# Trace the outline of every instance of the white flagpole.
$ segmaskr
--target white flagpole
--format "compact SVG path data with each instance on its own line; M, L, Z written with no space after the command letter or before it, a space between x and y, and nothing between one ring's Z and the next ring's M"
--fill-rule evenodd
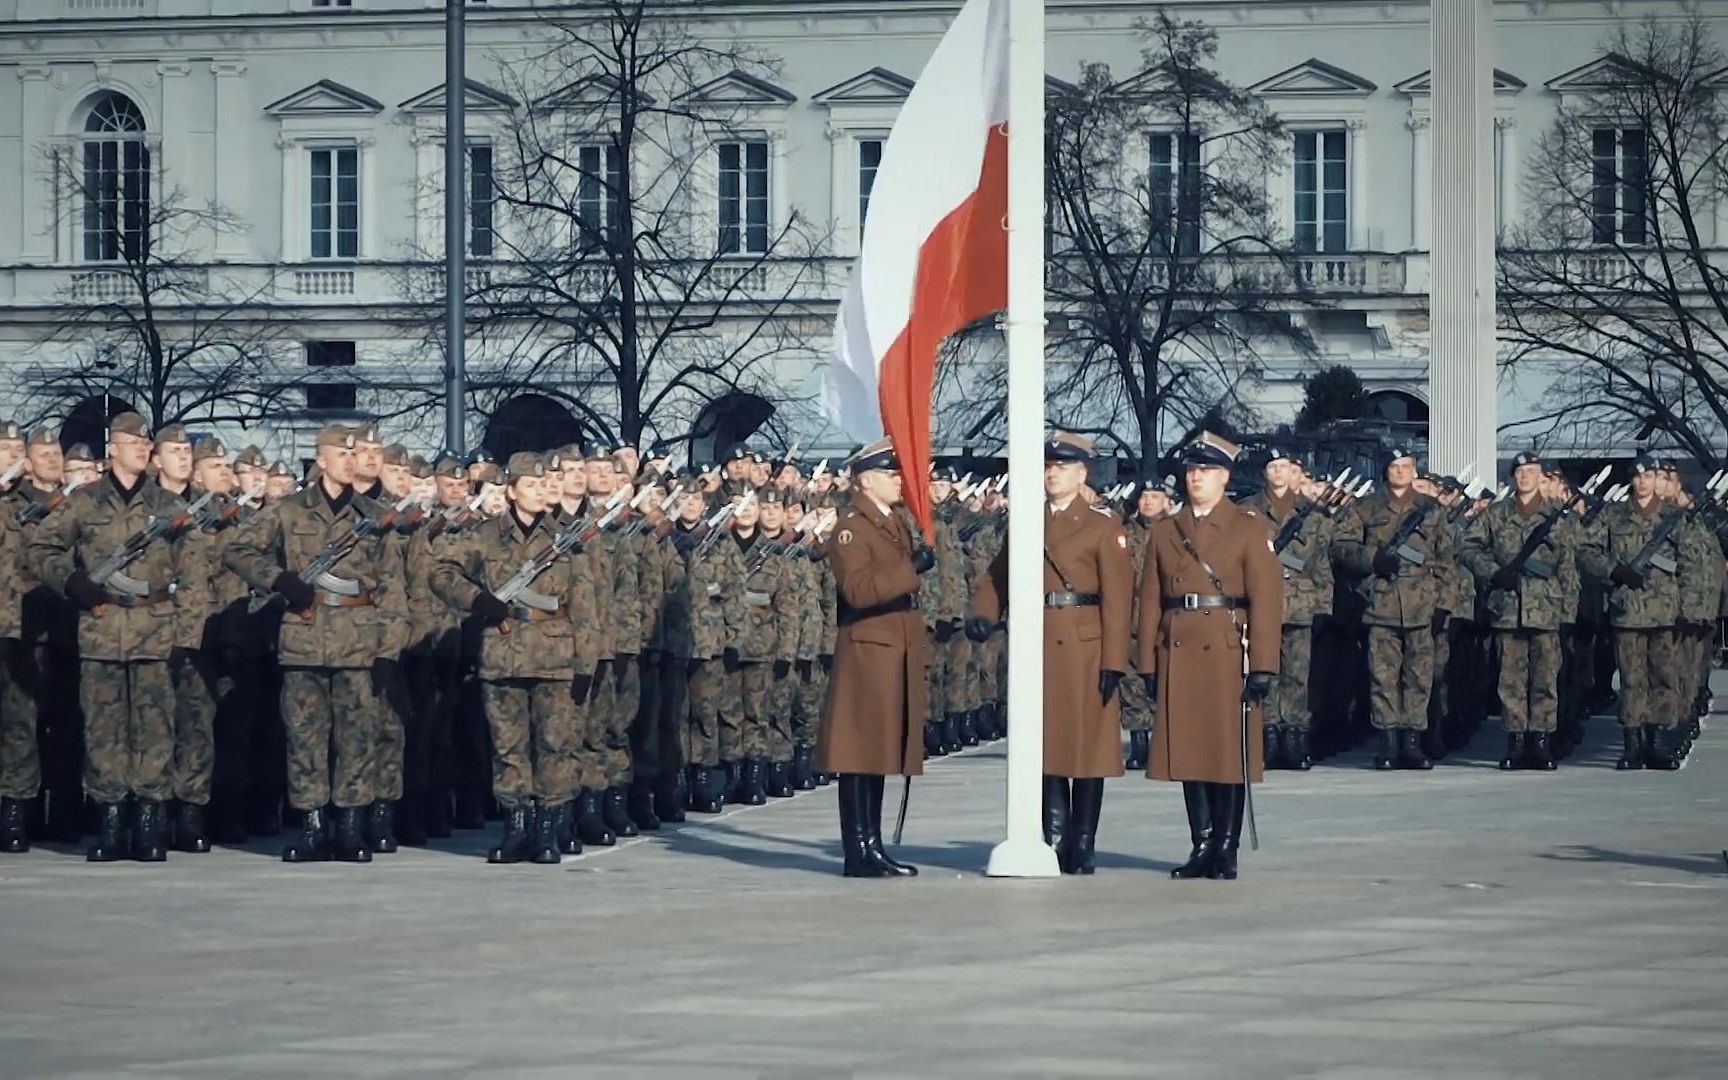
M1041 828L1041 784L1043 761L1043 532L1044 340L1045 336L1043 211L1044 185L1044 14L1042 0L1011 0L1009 45L1008 210L1008 479L1014 496L1009 516L1008 547L1009 676L1007 690L1009 724L1005 838L992 851L985 873L998 877L1056 877L1059 871L1055 852L1043 842Z

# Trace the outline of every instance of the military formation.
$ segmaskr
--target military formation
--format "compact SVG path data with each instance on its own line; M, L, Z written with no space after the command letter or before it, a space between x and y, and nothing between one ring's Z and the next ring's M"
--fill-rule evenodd
M48 429L0 428L0 852L26 851L33 839L87 844L90 861L153 860L286 833L285 862L358 862L498 822L492 863L543 863L701 815L835 785L848 876L911 876L882 841L885 779L1006 734L1007 493L1003 482L940 464L929 477L930 532L910 520L893 446L879 442L840 462L774 459L742 448L704 469L625 447L422 460L366 424L324 428L305 477L263 455L124 414L112 420L102 461ZM1395 448L1374 476L1318 476L1276 447L1258 455L1265 482L1238 504L1227 497L1251 456L1211 434L1182 450L1180 482L1152 477L1101 492L1092 442L1058 431L1046 443L1044 831L1065 873L1092 874L1105 779L1132 770L1183 785L1194 849L1175 877L1231 878L1262 769L1301 769L1370 739L1377 769L1429 769L1499 714L1506 770L1553 770L1579 743L1586 718L1616 704L1625 737L1620 769L1678 769L1698 736L1724 598L1723 483L1688 492L1672 459L1640 454L1620 484L1601 474L1575 486L1534 454L1518 455L1498 492L1423 472L1413 454Z

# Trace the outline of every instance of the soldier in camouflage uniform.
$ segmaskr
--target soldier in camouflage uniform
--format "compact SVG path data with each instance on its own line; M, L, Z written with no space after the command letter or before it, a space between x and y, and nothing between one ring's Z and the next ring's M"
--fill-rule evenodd
M1689 754L1693 740L1699 735L1699 716L1705 709L1712 646L1718 618L1723 577L1723 550L1713 530L1700 518L1690 514L1694 500L1681 484L1677 471L1664 470L1665 497L1680 511L1689 513L1679 535L1679 592L1675 633L1676 657L1679 665L1677 699L1681 731L1677 755L1683 760Z
M1325 514L1294 486L1295 459L1288 452L1273 449L1264 468L1266 486L1242 505L1267 521L1273 533L1284 586L1284 608L1278 677L1263 707L1265 768L1307 770L1313 765L1310 749L1314 622L1330 611L1334 586L1330 552L1330 524Z
M184 581L180 544L171 534L136 547L153 521L175 522L187 505L151 480L146 473L152 446L148 425L138 414L124 413L110 423L108 473L102 480L78 491L31 539L28 556L36 578L61 591L85 612L79 625L86 760L84 789L101 810L101 837L88 853L90 861L111 861L128 855L146 862L166 858L164 802L174 794L174 707L169 668L182 660L176 630L198 612L180 607L197 603L194 595L179 599L175 584ZM112 575L113 556L130 545L137 555ZM131 837L125 835L127 800L135 803Z
M479 671L492 737L493 790L505 816L502 841L488 854L491 863L558 863L562 854L581 851L570 833L571 806L579 781L578 748L582 737L569 685L576 672L594 670L602 627L582 615L594 611L596 583L593 560L578 547L543 564L524 592L506 601L495 593L532 561L543 561L560 531L547 511L562 476L534 454L517 453L508 460L508 513L444 544L430 573L431 590L454 608L473 613L483 625Z
M1656 562L1644 569L1630 565L1676 510L1657 495L1659 461L1645 452L1634 460L1631 498L1606 508L1579 552L1583 571L1613 586L1607 600L1621 682L1620 717L1623 733L1623 751L1617 769L1678 769L1680 740L1678 671L1674 629L1679 616L1679 552L1677 529L1662 546Z
M618 838L603 816L609 754L604 713L595 698L595 674L602 660L610 660L614 640L608 626L613 570L604 536L585 546L585 553L593 563L597 584L594 610L581 614L602 628L594 670L576 672L572 680L572 696L576 705L580 744L576 755L579 787L573 809L572 831L577 842L593 846L611 846ZM586 517L596 521L605 513L603 504L611 496L589 491L589 477L593 471L609 489L612 470L592 469L581 449L573 445L562 448L548 457L548 470L561 475L560 497L551 510L560 529Z
M788 617L776 630L789 644L790 662L772 664L766 703L762 713L764 773L763 791L770 798L789 798L796 789L793 768L794 751L794 706L799 668L806 659L805 642L812 597L808 593L810 579L802 571L795 544L797 540L786 526L785 490L778 486L767 486L759 492L758 538L752 559L779 571Z
M1433 628L1436 612L1452 591L1453 550L1444 512L1433 499L1414 491L1416 464L1414 453L1395 447L1384 470L1385 487L1355 502L1336 519L1332 554L1339 565L1360 576L1368 599L1363 619L1368 628L1371 725L1381 733L1381 745L1375 768L1427 769L1432 765L1420 748L1434 672Z
M1500 768L1550 770L1556 767L1550 740L1557 729L1561 656L1560 629L1575 617L1580 585L1575 555L1579 540L1577 521L1565 514L1565 505L1545 500L1540 493L1542 462L1535 452L1522 452L1512 460L1513 496L1499 501L1473 520L1460 548L1460 560L1488 590L1488 606L1499 665L1499 694L1508 743ZM1542 541L1519 566L1519 554L1538 539Z
M971 700L975 702L975 709L985 714L990 737L1000 737L1006 733L1006 713L1002 696L1004 682L999 668L1005 651L1006 630L1004 625L996 627L984 643L974 643L971 653ZM968 581L975 581L986 572L1006 539L1006 500L992 489L982 497L978 518L967 527L976 529L965 543Z
M653 491L642 504L643 512L626 532L638 569L642 632L639 701L630 731L633 772L628 804L629 815L642 832L657 829L663 821L683 821L683 799L676 789L683 772L682 723L673 720L665 701L668 688L664 622L668 581L682 575L682 565L675 549L663 539L663 530L670 525L663 508L667 499L667 478L651 468L640 473L640 484ZM628 464L630 454L615 454Z
M973 643L961 632L972 601L964 546L959 537L965 511L953 491L960 478L953 466L938 468L930 484L933 513L933 548L938 559L935 573L926 576L923 588L926 621L933 645L932 661L926 672L931 722L940 721L943 749L949 751L980 744L976 715L967 700L966 683Z
M727 608L736 598L727 594L722 578L726 553L719 545L728 538L713 536L704 518L708 506L699 481L685 480L682 487L669 540L679 555L682 569L668 581L667 648L669 664L683 663L683 680L674 679L674 688L682 686L684 697L684 756L687 764L688 811L718 814L723 808L726 785L721 767L719 717L728 621Z
M356 436L348 428L333 424L319 433L316 445L318 479L245 525L225 550L224 563L256 591L275 594L287 608L280 627L279 656L283 669L282 707L287 735L288 802L304 814L301 834L282 853L286 862L328 861L370 862L374 847L371 837L392 829L394 812L384 789L391 770L378 757L385 689L408 633L401 560L390 535L395 516L388 507L353 493ZM301 576L332 545L352 541L352 547L327 573ZM337 810L334 846L326 826L325 806L332 802Z
M774 680L789 675L799 641L795 591L784 561L762 542L759 526L761 501L780 498L772 489L762 489L743 502L731 520L731 535L714 545L720 553L720 581L727 619L720 699L719 735L721 764L728 774L729 801L759 806L767 797L770 752L778 750L778 736L770 734L769 693Z
M593 544L604 552L605 577L599 589L599 611L607 630L608 647L601 649L588 704L598 730L605 780L604 790L584 793L581 816L591 820L596 803L605 826L619 837L635 837L639 831L628 810L628 789L633 778L630 735L640 695L639 657L644 637L641 568L622 527L606 531ZM610 499L626 482L609 453L595 451L586 464L589 497L598 504Z
M23 503L11 493L22 481L8 481L4 498L0 500L0 853L21 853L29 850L27 805L38 796L41 781L35 699L27 678L21 616L26 579L23 573L26 540L15 510ZM23 467L23 441L9 438L0 441L0 475ZM17 426L9 422L0 426L0 435L17 435Z
M821 531L826 523L820 510L808 515L802 494L787 494L786 523L793 529L802 528L806 534L794 549L793 570L799 589L799 639L790 697L793 740L792 783L796 790L812 790L827 779L814 770L814 744L826 674L824 662L831 663L834 613L834 595Z
M1171 503L1170 490L1156 478L1141 478L1131 494L1133 509L1123 527L1135 573L1134 612L1131 616L1130 659L1137 654L1138 624L1137 604L1146 544L1153 525L1167 514ZM1142 678L1125 678L1121 684L1121 723L1129 738L1124 767L1129 770L1144 770L1147 765L1155 706Z

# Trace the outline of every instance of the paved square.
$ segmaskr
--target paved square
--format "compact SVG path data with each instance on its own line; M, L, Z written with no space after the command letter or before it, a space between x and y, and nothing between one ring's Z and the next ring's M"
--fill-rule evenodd
M924 869L914 882L840 879L832 789L695 823L550 868L485 866L490 832L356 866L285 867L272 844L175 858L166 866L89 866L67 849L0 859L0 1077L463 1076L1077 1076L1486 1080L1499 1077L1728 1077L1728 716L1719 716L1683 772L1615 774L1613 723L1594 720L1591 747L1551 776L1494 770L1497 731L1429 774L1375 774L1359 754L1304 774L1275 773L1257 794L1263 851L1243 853L1244 878L1233 884L1166 880L1187 844L1178 790L1132 777L1107 785L1098 877L1047 882L987 881L978 874L1000 827L1003 757L995 747L936 762L915 788L904 856Z

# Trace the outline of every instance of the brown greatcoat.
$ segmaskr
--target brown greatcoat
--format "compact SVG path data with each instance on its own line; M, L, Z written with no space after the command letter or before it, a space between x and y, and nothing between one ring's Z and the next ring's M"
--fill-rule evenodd
M1205 517L1196 519L1190 506L1155 524L1148 536L1140 596L1138 671L1159 674L1157 713L1147 774L1152 779L1226 783L1242 783L1242 625L1247 627L1251 671L1278 671L1283 613L1280 567L1272 551L1271 532L1264 520L1223 500ZM1247 598L1247 611L1216 608L1164 611L1162 601L1187 595L1220 593ZM1262 777L1261 709L1254 707L1249 713L1249 779L1257 783ZM1219 590L1183 544L1177 528L1184 529L1198 555L1211 565L1223 587Z
M896 513L884 514L871 499L859 492L838 516L829 551L838 597L838 628L830 682L817 737L816 767L820 772L921 775L922 771L922 724L927 711L926 670L930 649L922 613L914 607L874 615L858 613L916 594L921 580L912 567L913 537L905 518Z
M1094 593L1100 597L1099 605L1045 609L1043 662L1044 774L1072 779L1123 776L1119 693L1105 705L1099 693L1099 671L1128 672L1134 572L1123 530L1113 516L1100 514L1076 497L1065 510L1046 513L1042 592ZM1002 617L1007 591L1008 550L1006 544L976 583L971 613L995 623Z

